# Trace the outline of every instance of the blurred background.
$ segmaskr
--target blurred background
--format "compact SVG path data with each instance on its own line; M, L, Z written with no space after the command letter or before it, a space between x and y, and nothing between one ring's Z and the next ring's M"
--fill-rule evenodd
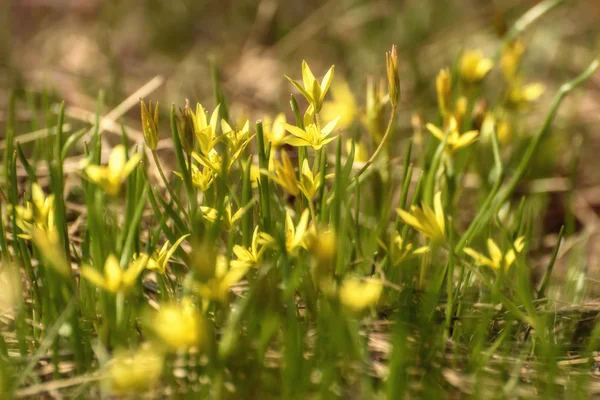
M301 60L306 59L317 76L321 76L332 63L336 65L336 81L347 80L360 105L364 103L367 76L382 78L385 70L384 52L394 43L399 47L401 78L401 100L397 139L402 140L412 136L411 116L416 111L432 122L436 114L435 76L440 69L454 63L461 50L478 48L491 58L502 50L502 37L520 16L540 2L535 0L332 0L328 1L240 0L201 1L191 0L0 0L0 127L4 127L9 89L16 90L20 102L34 109L40 104L40 93L50 93L52 99L84 112L94 112L99 90L104 90L103 113L107 113L133 93L151 83L146 99L160 100L166 129L168 105L200 102L211 110L215 105L209 60L213 60L233 118L258 119L284 111L291 118L288 103L292 87L283 75L299 79ZM528 178L541 180L526 190L543 192L546 211L541 230L556 234L564 219L566 193L573 196L576 230L587 224L597 224L600 207L600 73L564 102L550 139L544 145ZM600 4L599 0L555 1L560 4L529 27L522 38L526 46L522 73L527 80L544 83L546 92L524 119L525 136L540 124L559 85L582 71L600 52ZM118 120L132 130L140 130L139 109L135 98L132 104ZM40 126L22 106L17 114L18 135ZM486 93L492 93L500 71L494 71L486 80ZM571 189L564 179L573 175L577 186ZM600 265L600 249L589 255Z

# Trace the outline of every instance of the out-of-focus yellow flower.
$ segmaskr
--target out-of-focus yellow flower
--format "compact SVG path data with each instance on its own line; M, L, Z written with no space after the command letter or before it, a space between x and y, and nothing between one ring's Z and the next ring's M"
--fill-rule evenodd
M237 260L233 260L229 263L232 268L240 268L238 267L247 268L251 267L254 268L258 268L261 259L266 247L260 244L259 237L259 227L257 226L253 233L251 246L247 248L236 244L233 248L233 251L237 257Z
M140 98L141 109L141 113L142 129L144 137L146 144L151 151L156 151L157 146L158 142L158 102L156 102L154 110L152 106L152 101L149 102L147 107L144 101Z
M354 142L354 146L355 152L354 157L354 161L359 162L366 162L369 157L366 148L363 143L359 142ZM347 154L350 155L352 149L353 139L347 139L345 145Z
M321 181L321 174L320 172L315 175L313 175L312 171L309 166L307 159L304 159L302 166L299 184L297 185L300 190L309 201L313 201L312 200L320 187Z
M519 39L513 41L504 47L502 54L501 63L501 68L505 78L510 83L517 75L521 59L525 49L523 42Z
M453 117L455 118L457 127L461 127L468 111L468 100L466 96L461 96L455 101L454 112Z
M320 112L324 98L332 82L334 74L334 66L332 65L323 78L322 82L320 83L316 80L306 61L302 61L302 73L303 85L286 76L285 76L301 93L305 97L307 101L313 105L317 113Z
M354 121L358 112L357 104L354 95L353 95L347 82L343 81L332 85L331 89L333 101L324 102L321 112L322 117L326 120L332 120L339 116L340 117L338 125L339 129L347 129Z
M434 197L434 207L433 211L427 204L422 204L422 207L414 206L411 207L411 213L401 209L395 209L404 222L420 232L426 237L430 239L435 243L440 243L446 240L445 229L445 217L441 197L442 192L437 192Z
M80 275L96 286L101 288L108 292L114 293L127 291L133 287L138 277L145 267L148 261L148 256L144 254L140 255L136 260L129 264L128 268L124 270L120 267L119 260L112 254L107 257L104 266L104 274L102 274L95 268L88 265L81 266Z
M260 171L265 174L287 191L291 196L298 196L299 192L298 184L296 178L296 173L293 164L285 151L281 151L281 164L278 160L273 160L273 171Z
M438 102L439 109L442 116L446 116L448 114L449 106L451 98L451 77L450 72L448 68L443 68L438 74L436 80L436 87Z
M399 75L398 62L397 47L393 44L391 51L386 53L386 66L388 82L389 98L390 102L394 108L397 107L398 102L400 95L400 88Z
M356 277L351 277L344 279L339 290L339 298L342 305L351 311L358 313L369 307L371 307L375 305L379 299L383 289L383 285L380 280L373 278L368 278L364 279Z
M19 273L20 270L18 266L10 262L4 263L0 269L0 315L3 315L12 311L19 305L22 300L21 287L21 283Z
M367 81L366 94L366 102L365 113L361 117L361 121L365 127L375 143L379 143L384 135L383 117L383 112L386 98L384 90L384 81L382 80L377 84L375 84L373 79L369 77Z
M196 347L201 350L205 347L207 339L207 327L205 322L201 315L189 298L185 298L179 303L170 303L161 305L160 309L150 318L148 324L160 341L170 349L174 351Z
M146 267L149 270L153 270L160 274L164 274L166 270L167 263L178 247L190 234L186 234L181 237L170 247L168 246L170 245L169 241L165 242L161 249L156 249L153 254L149 258Z
M478 50L466 50L463 54L460 61L460 75L463 80L470 83L475 83L481 81L493 67L493 61L489 58L485 58L482 51Z
M229 300L229 288L244 278L250 267L247 263L237 265L239 266L228 265L226 257L223 255L218 255L216 259L215 275L204 283L197 282L193 289L198 295L207 300L219 302L223 304L227 304Z
M192 184L196 187L203 192L209 189L212 184L214 180L214 173L212 169L208 167L204 166L201 171L195 164L191 164L191 174ZM182 173L175 171L174 174L183 179Z
M54 194L46 196L38 183L32 183L32 202L27 201L24 206L18 205L14 206L14 210L16 215L16 224L23 231L18 236L24 239L31 239L31 230L34 228L45 232L52 237L58 238L54 221ZM13 205L9 205L9 211L13 209Z
M297 225L294 225L292 217L289 211L286 210L285 229L285 233L286 249L287 253L293 255L301 247L306 248L307 229L309 220L309 210L305 209L301 216ZM275 246L276 242L275 238L265 232L261 232L259 235L260 242L270 246Z
M487 244L488 251L490 258L478 252L471 248L465 248L464 252L474 259L475 263L480 266L487 266L496 270L503 268L506 270L513 264L516 259L515 249L518 254L523 250L525 245L523 235L515 240L514 244L514 248L510 248L504 255L493 239L489 238L488 237Z
M231 205L226 198L227 203L225 206L223 212L221 216L222 228L228 232L232 231L233 224L239 220L243 215L246 210L245 208L241 208L232 215ZM210 222L214 223L217 219L219 213L218 210L207 206L200 206L204 218Z
M400 235L395 231L391 243L389 250L381 241L380 244L388 253L393 266L399 265L402 262L416 256L426 253L430 250L428 246L423 246L415 249L412 243L406 243Z
M217 140L216 138L217 124L219 116L219 111L220 105L217 106L211 115L210 122L208 122L206 112L200 103L197 103L196 112L190 111L193 118L194 132L198 141L201 153L207 157L209 153L213 148Z
M473 130L460 134L458 130L458 124L456 119L453 116L448 119L446 130L448 133L446 144L446 149L453 152L470 145L475 141L479 133L477 130ZM432 124L428 123L426 126L429 131L437 138L441 141L445 140L446 134L443 130Z
M324 228L322 229L314 229L307 238L307 245L309 253L313 256L316 262L312 271L314 279L319 283L325 279L325 280L333 278L334 274L335 263L338 247L337 236L333 230Z
M270 117L265 117L263 121L264 136L271 144L273 149L279 148L285 144L286 134L285 125L287 121L284 113L279 113L271 123Z
M247 120L240 130L233 129L225 120L221 120L221 126L224 137L227 144L227 148L230 156L234 160L238 158L248 145L254 136L250 134L249 121Z
M156 385L161 377L163 365L163 354L150 346L149 344L145 343L137 351L117 351L110 361L105 366L106 373L105 378L105 383L109 392L116 395L129 395L147 391Z
M286 137L286 143L295 146L309 146L316 150L320 150L325 145L335 139L335 137L329 137L336 125L340 117L338 117L325 125L322 129L317 125L313 123L306 125L304 130L296 126L285 123L285 129L293 135Z
M545 89L544 85L540 83L521 84L520 80L515 79L507 92L507 104L509 107L521 110L525 110L544 93Z
M88 165L84 167L85 173L90 180L102 188L108 194L112 196L117 196L123 183L138 164L142 157L140 153L135 153L127 160L126 148L122 145L118 145L111 151L107 166L93 165Z
M497 133L500 144L506 144L510 143L513 137L513 129L511 123L507 119L503 118L497 122Z

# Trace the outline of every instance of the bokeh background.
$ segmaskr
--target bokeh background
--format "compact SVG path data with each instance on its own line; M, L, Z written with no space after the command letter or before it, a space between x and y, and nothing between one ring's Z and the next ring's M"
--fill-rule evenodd
M68 106L93 113L99 91L104 90L104 114L159 75L165 79L145 98L158 100L165 106L172 103L183 105L186 98L212 109L215 105L211 80L210 59L216 64L232 115L253 120L282 111L289 113L288 101L292 88L283 74L299 78L301 60L306 59L318 76L335 63L337 79L348 81L360 104L363 104L367 76L384 77L384 53L394 43L399 49L402 79L401 112L398 119L397 140L404 140L412 135L411 115L417 111L431 121L436 112L435 77L440 68L452 65L462 49L481 48L489 57L501 50L501 37L523 13L540 2L533 0L332 0L328 1L240 0L199 1L193 0L0 0L0 126L4 126L9 88L16 91L23 103L39 105L39 93L49 92L54 100L64 100ZM550 140L545 143L528 178L538 180L538 186L529 186L525 191L541 191L548 206L541 220L542 229L549 235L555 234L565 219L565 202L572 204L577 231L592 225L588 243L600 243L595 239L600 203L600 73L563 104ZM528 79L543 82L547 91L526 118L525 128L538 126L560 84L583 70L600 52L600 2L596 0L564 1L529 27L523 38L527 46L523 73ZM131 129L140 131L138 107L132 107L118 121ZM43 124L32 124L31 113L22 110L17 114L19 135ZM588 265L600 264L600 245L588 247ZM496 71L488 78L491 94ZM575 176L576 187L571 187L568 178Z

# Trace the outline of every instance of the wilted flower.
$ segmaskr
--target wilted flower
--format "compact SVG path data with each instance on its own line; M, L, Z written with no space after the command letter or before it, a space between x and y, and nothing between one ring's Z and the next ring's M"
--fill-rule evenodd
M331 84L334 73L334 65L329 69L325 75L321 83L316 80L306 61L302 61L302 72L303 86L287 76L286 77L301 93L306 99L310 103L314 106L316 112L320 112L324 98Z
M493 61L490 59L485 57L480 50L468 50L463 53L460 62L460 75L463 80L470 83L475 83L481 81L493 67Z
M464 252L468 255L473 258L476 264L482 266L487 266L493 269L497 270L503 267L506 271L513 264L516 259L515 249L518 254L523 250L525 245L523 235L515 240L514 244L514 250L512 247L504 255L493 239L488 238L487 243L488 252L491 257L488 257L478 252L471 248L465 248Z
M104 266L104 274L100 273L96 268L86 265L82 266L80 270L80 275L93 284L103 289L108 292L114 293L127 291L133 287L138 277L142 272L148 261L148 256L143 254L135 260L124 270L120 267L119 260L112 254L107 257Z
M342 305L351 311L358 313L369 307L374 306L378 301L383 289L383 285L380 280L373 278L368 278L364 279L356 277L350 277L343 280L339 292L339 298Z
M309 146L316 150L320 150L325 145L335 139L335 137L329 137L329 136L335 127L339 119L339 116L326 125L321 129L319 125L313 123L306 125L304 130L296 126L285 123L285 129L293 135L286 138L286 143L295 146Z
M85 173L90 180L102 188L107 194L114 196L118 195L122 184L137 165L142 158L141 154L135 153L127 160L126 148L122 145L118 145L111 151L107 166L93 165L88 165L84 167Z
M448 120L446 128L447 133L446 148L451 152L453 152L468 146L474 142L480 132L473 130L460 134L458 130L458 124L456 118L452 116ZM441 129L430 123L429 122L426 126L429 131L442 142L446 137L446 133Z
M439 244L445 240L445 217L441 197L442 192L437 192L434 197L434 207L433 211L427 204L422 204L422 207L412 206L411 213L401 209L396 210L402 220L409 225L420 232L426 237Z

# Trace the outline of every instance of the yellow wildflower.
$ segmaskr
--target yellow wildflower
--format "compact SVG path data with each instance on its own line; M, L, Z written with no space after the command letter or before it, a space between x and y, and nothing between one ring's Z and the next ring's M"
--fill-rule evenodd
M406 243L401 236L401 235L395 232L392 239L389 251L380 241L380 243L388 252L393 266L397 265L406 260L428 252L430 249L426 246L419 247L415 249L412 243Z
M80 275L93 284L103 289L108 292L114 293L127 291L133 287L138 277L142 272L148 261L148 256L143 254L135 260L124 270L120 267L119 260L112 254L107 257L104 266L104 274L101 274L96 268L86 265L82 266L80 270Z
M274 181L286 190L291 195L296 197L299 193L299 189L296 177L296 173L293 164L285 151L281 151L281 164L278 160L273 160L273 172L267 171L262 171L262 173L266 174Z
M32 183L32 202L27 201L24 206L18 205L14 206L16 216L16 225L24 232L18 235L18 236L24 239L31 239L31 230L34 228L41 230L55 238L57 234L54 222L54 194L46 196L38 183ZM8 205L12 209L13 206Z
M118 395L124 395L137 393L146 391L156 385L162 373L163 361L163 354L145 343L141 348L135 351L117 351L110 361L105 365L106 373L105 379L108 391L113 394Z
M442 192L437 192L434 197L434 207L433 211L427 204L422 204L422 207L412 206L411 213L401 209L396 210L400 217L404 222L420 232L426 237L439 244L445 240L445 217L441 197Z
M361 163L367 162L368 158L368 153L363 143L359 142L354 142L354 151L355 149L354 160L356 162L363 162ZM347 139L345 145L347 154L349 155L352 149L353 141L352 139Z
M247 268L249 267L258 268L259 263L266 248L259 243L259 236L258 225L253 232L251 247L246 248L237 244L233 247L233 251L237 257L237 260L232 260L229 265L233 268L243 267Z
M102 188L107 194L114 196L118 196L122 184L138 164L142 157L140 153L135 153L127 160L126 148L122 145L118 145L111 151L107 166L93 165L87 165L84 169L85 173L90 180Z
M151 151L155 151L157 147L158 141L158 101L155 105L154 112L152 113L153 108L151 100L147 107L145 103L142 99L140 99L141 107L141 114L142 128L143 134L146 144Z
M473 130L460 134L458 130L458 124L456 118L452 116L448 119L446 130L448 133L446 144L446 149L453 152L470 145L475 141L479 133L477 130ZM442 142L445 138L447 134L441 129L430 123L429 122L426 126L429 131Z
M332 82L334 74L334 65L329 69L325 75L321 83L316 80L306 61L302 61L302 72L303 86L299 83L286 76L286 77L301 93L306 99L310 103L314 106L316 112L320 112L324 98Z
M339 292L339 298L342 305L351 311L358 313L369 307L374 306L378 301L383 289L383 285L380 280L373 278L362 279L357 277L350 277L343 280Z
M509 107L515 108L521 110L527 109L530 104L538 99L542 95L545 90L544 84L538 83L531 83L523 85L517 78L510 87L507 94L507 103Z
M286 138L286 143L295 146L309 146L316 150L320 150L325 145L335 139L335 137L329 137L329 136L335 127L339 119L339 116L326 125L321 129L319 125L313 123L306 125L304 130L296 126L285 123L285 129L293 135Z
M346 129L353 123L358 112L357 104L354 95L353 95L347 82L343 81L332 85L331 89L333 101L324 102L321 114L325 120L331 120L339 116L340 117L338 127L342 129Z
M468 50L463 53L460 62L460 75L463 80L470 83L475 83L481 81L493 67L493 61L490 59L485 57L480 50Z
M307 230L309 219L309 210L305 209L301 216L297 225L295 226L290 212L286 210L285 229L285 236L286 250L288 254L294 254L299 247L303 247L306 248L306 242ZM272 246L276 245L276 240L270 235L264 232L259 235L262 243Z
M478 252L471 248L465 248L464 252L474 259L475 263L480 266L487 266L493 269L497 270L503 267L506 271L513 264L516 259L515 249L518 254L523 250L525 245L523 235L515 240L514 244L514 248L510 248L504 255L493 239L488 238L487 243L488 252L491 257L488 257Z
M193 120L194 132L198 141L201 153L206 156L207 156L214 146L216 142L217 123L219 116L219 111L220 105L217 106L211 115L210 122L208 122L206 112L200 103L197 103L196 112L190 110Z
M510 82L515 78L516 78L521 59L525 48L523 42L519 39L511 42L503 49L501 61L501 65L502 71L506 80Z
M272 122L268 117L264 117L263 123L264 135L266 139L270 142L273 148L277 148L283 146L285 143L286 133L285 129L286 119L285 114L279 113Z
M166 270L167 263L178 247L182 242L184 240L191 235L187 234L180 237L169 249L169 241L165 242L163 246L160 250L157 248L148 260L146 267L149 270L153 270L160 274L164 274Z
M225 206L221 218L223 229L229 232L232 230L233 224L239 220L243 215L246 210L244 208L240 208L236 213L232 215L231 205L226 198L227 203ZM218 210L207 206L201 206L200 208L202 212L204 218L210 222L214 223L217 219L219 212Z
M158 311L150 318L148 324L160 341L172 350L176 350L189 349L193 347L198 347L202 348L206 343L207 335L206 331L207 327L203 318L189 298L185 298L179 303L170 303L162 305Z
M222 132L224 136L229 154L232 159L236 160L245 149L250 142L254 135L250 135L249 122L247 119L241 130L236 130L231 128L229 124L225 121L221 119L221 124Z
M214 173L212 169L208 167L204 166L201 171L195 164L191 164L191 174L192 184L196 187L203 192L209 189L212 184L214 180ZM174 173L182 179L182 173L175 171Z
M228 265L226 257L223 255L218 255L216 259L215 276L202 283L196 283L194 290L198 295L207 300L216 301L224 304L228 303L229 297L229 288L244 278L250 267L247 263L237 265L239 266Z
M321 172L318 173L314 176L309 166L307 159L304 159L301 171L300 180L298 187L300 190L309 201L312 201L318 190L320 186L321 182Z
M450 72L448 68L443 68L438 74L436 80L436 87L438 102L440 113L444 116L448 114L450 99L451 101L451 77Z

